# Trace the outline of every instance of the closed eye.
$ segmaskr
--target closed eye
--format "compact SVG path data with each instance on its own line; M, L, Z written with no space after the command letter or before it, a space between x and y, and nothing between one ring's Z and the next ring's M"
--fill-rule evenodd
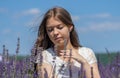
M56 26L53 26L49 27L48 26L47 31L50 32L54 31L54 28L56 28L60 30L64 28L64 25L60 24Z
M62 30L64 26L60 25L57 27L57 28L61 30L61 28Z
M48 32L52 32L53 30L53 28L48 28L47 30Z

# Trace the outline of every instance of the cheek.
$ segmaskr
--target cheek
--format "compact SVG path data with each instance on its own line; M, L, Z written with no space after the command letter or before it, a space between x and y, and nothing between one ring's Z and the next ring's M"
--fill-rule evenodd
M51 33L47 31L48 36L51 37L52 34Z
M64 37L69 37L70 35L69 31L67 30L63 32Z
M52 33L47 33L49 38L51 39L49 40L53 40L53 36Z

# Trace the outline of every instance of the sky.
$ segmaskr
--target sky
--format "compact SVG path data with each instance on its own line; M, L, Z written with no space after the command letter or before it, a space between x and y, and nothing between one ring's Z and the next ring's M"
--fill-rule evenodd
M17 39L19 36L20 40L20 49L19 54L23 55L27 55L31 53L31 50L37 37L37 30L41 20L42 20L42 17L47 10L53 7L58 6L65 8L71 15L77 31L78 33L80 42L83 46L91 48L96 53L105 53L107 48L109 52L116 52L120 51L120 9L120 0L0 0L0 54L2 54L3 50L3 45L5 45L8 50L10 54L15 54L17 46Z

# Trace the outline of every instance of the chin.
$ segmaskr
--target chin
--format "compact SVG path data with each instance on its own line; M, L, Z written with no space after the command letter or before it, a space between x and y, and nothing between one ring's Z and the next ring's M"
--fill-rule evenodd
M59 46L63 46L64 44L64 42L55 42L55 45Z

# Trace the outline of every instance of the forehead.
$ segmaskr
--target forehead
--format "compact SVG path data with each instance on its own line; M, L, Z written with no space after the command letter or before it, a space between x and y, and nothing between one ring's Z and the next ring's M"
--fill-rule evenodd
M60 20L53 17L51 18L50 18L47 20L46 27L56 26L62 24L62 22Z

